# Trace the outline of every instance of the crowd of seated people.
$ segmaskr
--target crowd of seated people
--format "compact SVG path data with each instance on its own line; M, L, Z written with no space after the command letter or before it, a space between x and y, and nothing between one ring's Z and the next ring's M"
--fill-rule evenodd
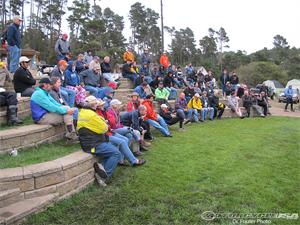
M100 57L94 56L89 51L85 56L81 54L74 60L59 60L57 66L52 72L49 78L44 78L39 81L39 86L33 89L33 85L37 83L27 70L25 58L21 63L14 80L26 80L26 85L22 84L20 91L23 96L31 95L31 106L32 116L36 124L65 124L67 143L79 142L84 152L100 156L102 161L94 164L97 182L101 185L105 185L111 178L117 165L126 166L137 166L145 164L145 160L141 158L149 148L154 138L150 128L157 129L163 137L172 138L170 127L177 123L180 131L184 131L185 124L204 122L222 118L226 106L241 118L249 117L253 108L260 116L265 117L268 113L268 99L263 90L259 95L255 95L249 91L246 85L239 85L238 76L234 73L230 76L225 68L220 79L223 94L227 93L228 99L226 105L221 101L219 92L216 88L216 80L211 70L204 74L195 70L190 63L183 72L180 66L171 65L166 52L162 54L159 66L154 65L153 70L149 49L145 48L140 58L139 67L132 49L128 48L123 56L124 64L122 70L123 77L130 79L135 86L128 102L122 102L115 98L115 90L119 85L119 76L113 74L110 64L110 59L107 55L101 63ZM177 96L177 89L184 89ZM169 102L175 100L174 106ZM245 108L245 112L241 109L241 105ZM22 123L16 119L14 123ZM12 104L17 104L15 100Z

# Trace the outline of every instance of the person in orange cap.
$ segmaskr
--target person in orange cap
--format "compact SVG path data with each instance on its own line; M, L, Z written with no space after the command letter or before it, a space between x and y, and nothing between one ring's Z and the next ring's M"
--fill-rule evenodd
M65 34L62 34L61 38L59 38L56 42L55 46L55 50L57 61L61 60L62 59L66 59L66 55L69 55L70 53L70 44L68 40L68 34L64 33Z

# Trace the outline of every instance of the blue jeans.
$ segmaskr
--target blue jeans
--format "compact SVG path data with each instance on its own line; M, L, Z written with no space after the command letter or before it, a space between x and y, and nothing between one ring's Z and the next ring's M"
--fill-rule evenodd
M137 160L134 156L128 145L128 139L125 137L117 133L114 133L112 137L111 135L109 138L109 140L113 145L117 146L122 155L121 160L124 160L124 157L129 161L132 166Z
M115 82L115 80L113 78L111 73L103 73L103 77L110 82Z
M21 55L21 52L19 48L15 45L13 46L8 46L9 56L10 57L9 62L9 70L12 74L13 73L18 69L19 65L19 59Z
M151 76L145 76L144 79L149 85L153 80Z
M225 95L226 85L221 84L222 92L222 96L224 96Z
M149 119L147 121L150 125L157 129L165 136L169 136L170 134L168 127L166 123L162 117L158 115L157 117L157 121L156 121Z
M78 120L78 116L79 112L78 108L75 108L73 116L73 120Z
M169 99L170 100L176 99L177 95L177 92L175 88L171 87L170 88L166 87L166 89L170 92Z
M186 118L192 121L192 120L196 122L200 121L199 120L198 118L198 114L197 110L193 109L188 109L188 110L186 113L185 111L181 109L177 109L177 113L179 117L184 118Z
M105 97L105 93L106 94L108 89L112 89L109 87L95 87L87 85L84 87L86 91L89 91L91 95L96 96L94 97L103 99Z
M64 87L60 87L60 92L63 97L66 101L70 107L74 107L75 101L76 91L69 89L68 89Z
M206 120L207 115L209 112L209 118L212 119L213 119L214 115L214 108L210 107L206 108L202 108L201 111L202 116L202 120Z
M112 130L114 131L114 132L119 134L128 138L129 142L128 140L128 145L130 144L133 139L138 142L142 139L141 138L139 131L138 131L126 126L124 126L124 127Z
M99 156L104 158L101 162L109 178L110 177L111 177L118 163L121 158L121 154L117 147L115 146L111 143L107 142L102 142L104 143L98 144L95 148L95 155Z

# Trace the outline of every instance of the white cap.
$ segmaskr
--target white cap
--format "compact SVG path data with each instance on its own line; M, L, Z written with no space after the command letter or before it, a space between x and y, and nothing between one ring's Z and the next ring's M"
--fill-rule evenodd
M199 98L200 97L199 93L196 93L194 96Z
M121 105L122 103L117 99L113 99L112 101L111 99L110 106L117 105Z
M30 62L31 60L25 56L23 56L19 58L19 63L26 62Z
M167 108L169 107L165 104L162 104L161 106L162 110L163 108Z

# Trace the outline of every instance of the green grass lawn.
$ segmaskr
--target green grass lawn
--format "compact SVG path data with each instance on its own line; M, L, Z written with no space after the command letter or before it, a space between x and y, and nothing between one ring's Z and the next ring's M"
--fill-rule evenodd
M0 155L0 169L17 167L22 166L49 161L59 158L81 149L79 144L67 145L65 144L65 140L61 140L51 144L44 144L37 147L27 148L29 149L19 151L17 156L13 157L7 154L3 155Z
M138 168L122 167L117 168L111 183L104 189L93 185L71 198L56 204L48 210L30 217L24 224L33 225L57 224L64 225L111 225L138 225L151 224L155 225L184 224L233 224L232 219L216 219L211 222L206 221L201 218L201 212L212 211L216 213L299 213L300 205L300 177L299 172L300 166L300 119L277 117L262 119L237 119L217 121L191 125L187 126L187 132L183 133L175 132L174 126L174 138L156 138L146 156L147 164L143 167ZM270 223L279 225L292 224L300 224L300 220L273 219Z

